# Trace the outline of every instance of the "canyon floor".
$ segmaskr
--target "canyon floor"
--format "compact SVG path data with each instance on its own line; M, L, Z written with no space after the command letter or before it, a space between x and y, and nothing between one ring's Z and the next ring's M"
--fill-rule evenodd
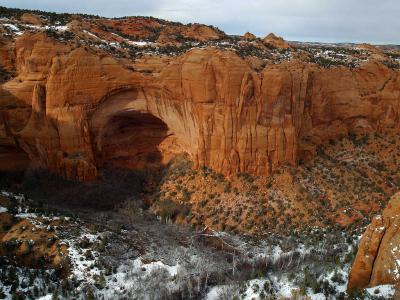
M347 279L360 237L372 216L380 212L390 196L398 190L399 176L396 159L400 154L398 135L390 132L384 134L354 135L326 144L318 150L319 156L303 162L298 168L287 166L269 178L244 174L227 178L208 169L194 171L185 156L176 157L166 169L145 171L105 170L101 180L90 183L71 182L45 172L27 171L23 174L4 174L1 178L0 214L2 245L0 252L2 259L0 296L6 299L72 299L357 299L391 299L396 292L394 286L383 286L367 289L347 291Z
M393 286L383 286L370 289L346 292L347 275L357 248L357 244L361 231L313 228L302 232L294 232L289 236L274 234L264 238L209 230L199 231L181 225L165 224L146 211L141 212L121 213L120 208L108 212L85 209L48 208L43 202L40 206L23 196L3 191L1 197L2 211L1 215L3 241L2 245L1 296L5 299L158 299L297 299L309 297L315 299L385 299L395 293ZM132 208L132 202L124 204Z

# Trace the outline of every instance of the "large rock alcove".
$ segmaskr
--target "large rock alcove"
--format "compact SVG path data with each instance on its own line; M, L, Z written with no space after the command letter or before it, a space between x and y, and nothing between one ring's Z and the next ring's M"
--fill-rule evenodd
M185 147L182 142L183 139L179 132L180 117L176 111L171 107L165 107L164 111L154 110L155 107L161 107L153 102L154 98L145 94L144 91L135 89L126 89L128 90L119 91L107 97L95 112L92 117L92 132L95 143L94 154L96 161L96 165L100 168L119 168L140 169L165 165L176 155L180 153L187 152Z

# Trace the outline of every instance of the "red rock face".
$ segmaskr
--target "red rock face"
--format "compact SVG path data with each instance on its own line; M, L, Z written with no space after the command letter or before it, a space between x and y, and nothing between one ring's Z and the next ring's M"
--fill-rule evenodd
M190 39L198 41L216 40L225 36L223 32L215 28L200 24L193 24L183 25L178 23L168 22L153 18L141 17L128 17L120 19L102 19L104 18L87 20L77 17L73 22L74 29L84 29L92 32L103 39L110 39L116 41L121 41L123 36L128 36L136 40L143 40L141 39L156 41L159 43L179 43L182 38ZM119 33L117 34L110 33L114 31Z
M375 286L385 284L396 284L400 282L400 236L399 232L400 220L400 194L398 193L392 197L388 205L381 216L375 217L365 232L359 244L359 249L352 267L349 277L348 288L364 288L368 286Z
M272 65L257 73L241 58L233 52L213 48L195 49L175 58L143 60L143 64L150 72L133 71L126 68L126 62L79 47L57 43L42 34L23 34L15 43L17 77L1 86L2 103L14 103L14 109L2 104L0 108L7 116L1 120L0 134L4 139L11 140L28 155L33 165L46 168L69 178L84 180L94 179L101 167L111 164L138 167L157 162L164 163L176 152L187 152L194 162L195 167L208 166L226 175L242 172L267 175L284 163L296 164L300 158L314 155L316 145L352 131L372 131L398 127L400 84L398 73L378 62L372 61L355 70L342 67L326 69L302 62L295 62Z
M290 48L290 45L281 37L279 37L272 33L268 34L263 40L264 43L269 46L281 49L286 49Z

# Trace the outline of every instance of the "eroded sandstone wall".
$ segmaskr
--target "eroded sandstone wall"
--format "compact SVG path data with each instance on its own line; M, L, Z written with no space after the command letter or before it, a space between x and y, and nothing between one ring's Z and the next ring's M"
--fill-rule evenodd
M160 58L143 59L142 63L150 72L137 71L126 67L126 61L99 54L90 49L57 43L42 34L23 34L15 43L16 78L3 84L0 91L0 109L3 115L0 136L13 140L28 154L33 165L47 168L67 177L82 180L91 180L98 175L98 156L101 152L103 133L113 116L131 111L136 111L153 115L165 123L179 148L189 154L196 167L207 166L227 175L239 172L267 175L284 163L296 164L301 157L312 156L318 144L351 131L372 131L398 127L400 88L399 72L391 70L377 62L371 61L356 70L343 67L327 69L300 62L294 62L267 66L262 72L256 72L242 59L233 52L219 50L212 48L192 50L181 56L168 59Z
M364 233L359 243L359 248L349 276L348 288L364 288L370 286L374 286L386 284L398 284L400 281L400 216L400 194L396 193L392 198L382 214L375 217Z

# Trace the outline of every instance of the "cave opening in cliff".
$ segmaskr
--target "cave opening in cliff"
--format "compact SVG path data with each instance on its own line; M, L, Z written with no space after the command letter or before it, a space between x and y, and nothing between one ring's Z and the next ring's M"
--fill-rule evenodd
M170 132L168 126L160 119L149 113L145 113L137 111L125 111L112 116L107 123L103 131L102 137L101 150L98 156L99 160L99 166L103 168L117 168L140 169L152 167L158 167L167 162L173 156L176 143L176 139L174 134Z
M0 146L0 172L23 171L29 166L30 160L28 154L19 147L12 145L7 146Z
M27 153L17 145L10 145L6 146L0 146L0 186L2 187L7 186L13 182L20 181L25 171L28 167L31 161Z

